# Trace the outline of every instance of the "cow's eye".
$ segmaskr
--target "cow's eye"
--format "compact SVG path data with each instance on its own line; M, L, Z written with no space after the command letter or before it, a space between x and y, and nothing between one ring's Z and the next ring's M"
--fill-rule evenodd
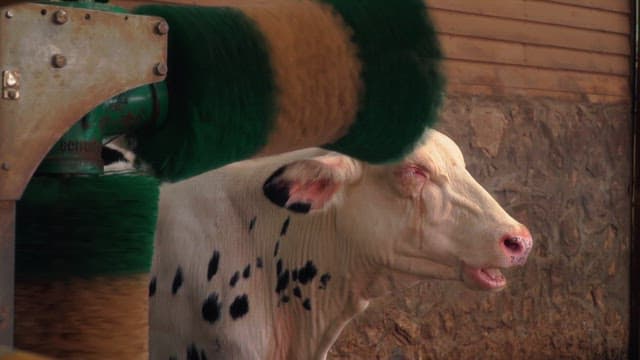
M412 196L412 197L420 193L422 188L430 178L428 170L421 166L416 164L406 164L401 166L394 171L394 185L399 192L404 195Z
M429 177L428 175L428 171L422 167L421 167L417 165L410 165L405 168L406 175L424 177L425 179Z

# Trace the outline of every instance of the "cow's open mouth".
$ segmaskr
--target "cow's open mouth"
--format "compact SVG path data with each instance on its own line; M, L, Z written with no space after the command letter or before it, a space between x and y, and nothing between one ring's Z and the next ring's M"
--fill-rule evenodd
M495 268L475 268L464 264L463 271L463 278L467 283L483 290L500 290L505 287L507 283L506 279L499 269Z

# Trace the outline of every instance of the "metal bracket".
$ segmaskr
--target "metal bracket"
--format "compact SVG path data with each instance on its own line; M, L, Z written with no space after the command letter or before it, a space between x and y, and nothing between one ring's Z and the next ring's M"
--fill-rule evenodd
M0 165L0 200L18 200L40 162L60 137L75 123L99 104L112 97L133 88L164 80L165 74L157 70L158 64L166 64L167 35L156 30L162 18L71 7L58 4L17 3L0 9L0 46L0 69L2 73L2 98L0 102Z
M2 72L2 98L10 100L18 100L20 97L20 80L21 76L19 71L15 70L6 70Z

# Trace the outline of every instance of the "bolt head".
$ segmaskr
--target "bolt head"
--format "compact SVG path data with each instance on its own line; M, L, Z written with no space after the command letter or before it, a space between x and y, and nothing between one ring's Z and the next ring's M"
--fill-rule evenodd
M1 165L2 170L7 171L11 170L10 169L10 165L8 163L4 162Z
M64 10L59 10L54 13L54 22L61 25L61 24L65 24L68 20L68 13Z
M161 21L157 23L155 29L156 33L160 35L166 35L169 31L169 24L165 21Z
M5 17L9 19L13 18L14 16L14 12L11 10L7 10L5 13Z
M154 73L159 76L163 76L167 74L168 70L167 65L164 63L159 63L155 65L154 69Z
M67 60L65 56L61 54L54 54L52 58L52 65L57 68L62 68L67 65Z

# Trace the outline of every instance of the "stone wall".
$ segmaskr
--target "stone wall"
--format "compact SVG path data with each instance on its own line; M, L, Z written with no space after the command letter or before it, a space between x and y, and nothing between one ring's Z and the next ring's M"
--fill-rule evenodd
M375 300L369 309L348 326L330 353L333 359L625 359L628 341L628 275L630 204L629 188L631 163L629 104L601 105L535 98L458 96L447 99L438 128L453 138L463 150L470 171L514 217L529 226L535 240L534 251L525 267L505 271L509 281L508 289L498 293L486 293L467 290L462 284L431 281L410 289L394 297Z

